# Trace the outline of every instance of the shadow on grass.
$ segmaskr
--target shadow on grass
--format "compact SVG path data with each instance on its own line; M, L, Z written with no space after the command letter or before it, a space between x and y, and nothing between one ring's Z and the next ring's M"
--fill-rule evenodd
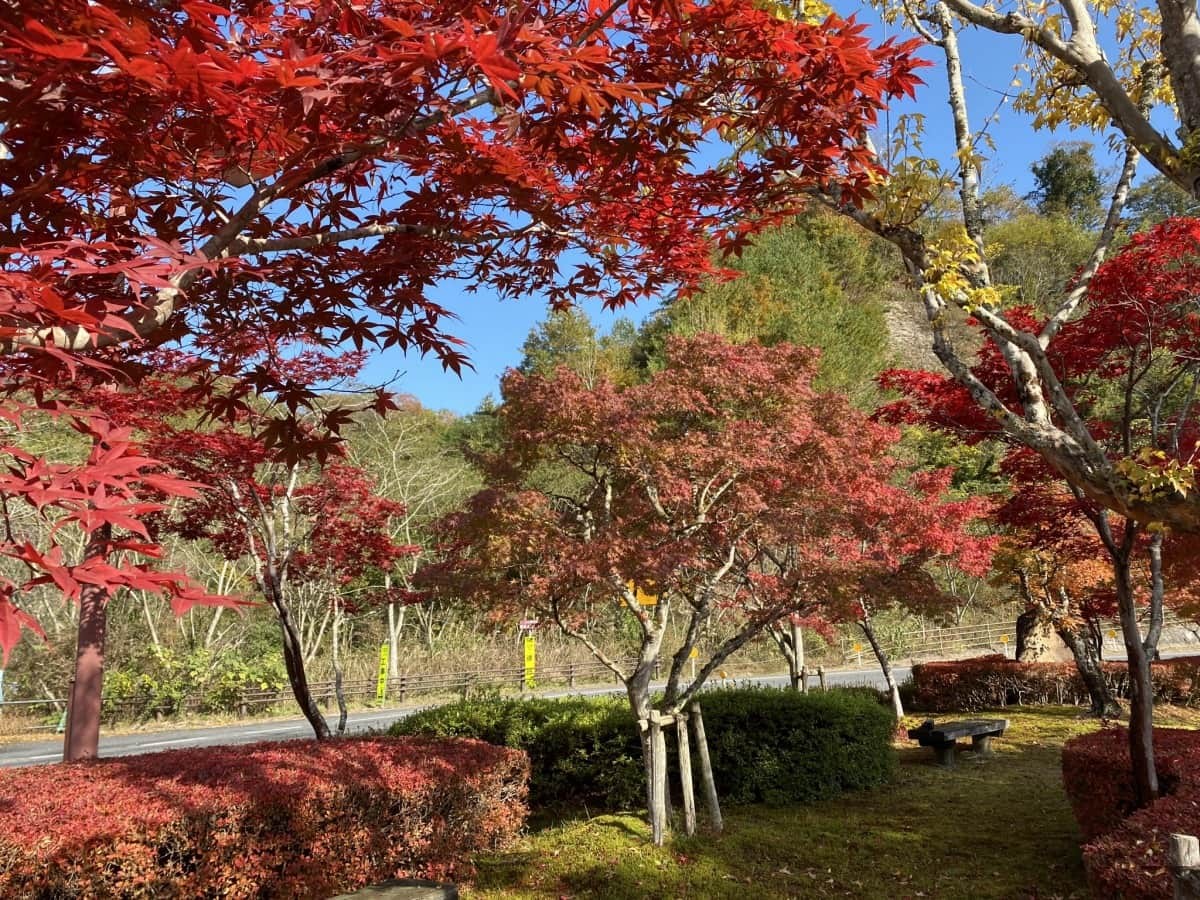
M900 746L898 775L891 785L806 806L729 808L724 836L677 837L665 848L652 848L646 826L634 815L606 816L564 824L533 833L517 852L478 857L479 877L471 897L591 897L618 900L652 897L739 898L1001 898L1080 898L1088 896L1079 851L1079 834L1060 784L1061 744L1067 737L1099 726L1095 720L1080 719L1076 709L999 713L1013 721L1008 735L994 743L995 754L984 757L963 751L954 770L938 767L929 749Z

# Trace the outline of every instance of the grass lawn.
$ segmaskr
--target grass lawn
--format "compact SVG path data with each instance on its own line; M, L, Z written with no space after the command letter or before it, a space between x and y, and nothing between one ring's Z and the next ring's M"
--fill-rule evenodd
M933 765L933 751L898 742L900 765L896 781L887 787L802 807L749 806L726 810L726 832L720 837L678 838L663 848L653 848L640 815L613 815L551 825L535 831L510 851L477 857L477 883L463 894L473 900L509 898L826 898L1067 898L1088 896L1079 851L1079 836L1060 782L1060 751L1065 739L1100 727L1074 707L995 712L1011 721L1009 732L993 744L997 754L986 759L960 752L958 768L949 772ZM1200 728L1200 712L1166 708L1155 716L1163 725Z

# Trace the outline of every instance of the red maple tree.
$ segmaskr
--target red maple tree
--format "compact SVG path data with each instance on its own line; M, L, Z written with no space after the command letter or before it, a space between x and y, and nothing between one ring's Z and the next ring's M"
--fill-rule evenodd
M445 558L420 572L421 583L511 618L540 618L580 641L621 680L638 721L685 715L697 692L726 659L767 627L794 612L834 620L852 616L864 596L938 548L940 539L953 540L926 501L942 492L945 480L930 479L910 496L888 451L896 430L872 422L842 395L816 391L816 351L789 346L732 345L715 335L669 342L665 368L645 383L622 387L603 380L590 387L565 367L552 378L510 372L504 379L498 448L480 460L489 486L439 525ZM615 615L626 619L637 636L630 664L594 640L589 624ZM651 820L662 803L654 797L649 732L644 733ZM910 512L917 517L894 538L884 537L894 516ZM651 678L664 662L666 683L657 704L651 699ZM685 674L693 651L699 654L695 676ZM725 633L713 632L719 616Z
M1175 219L1134 237L1122 251L1100 267L1090 282L1085 313L1063 324L1047 350L1049 368L1039 376L1064 402L1052 398L1054 409L1074 411L1066 426L1104 457L1146 504L1186 497L1195 488L1198 424L1196 402L1200 379L1194 352L1200 341L1200 315L1195 311L1194 286L1200 274L1200 219ZM1039 481L1052 477L1052 471L1022 454L1016 461L1028 471L1016 481L1030 499L1029 508L1009 507L1016 524L1068 531L1083 516L1107 558L1131 676L1131 750L1139 801L1146 804L1158 791L1151 738L1153 697L1148 667L1163 627L1163 601L1169 576L1185 601L1191 598L1195 536L1116 515L1069 482L1051 498L1033 495ZM950 378L926 372L896 371L884 374L883 385L899 390L905 398L882 411L891 421L913 421L951 430L967 441L1003 437L995 418L985 414L965 387ZM998 347L990 342L983 347L971 375L1011 408L1030 408ZM1042 326L1030 310L1015 309L1004 314L1013 328L1036 335ZM1145 637L1141 632L1137 612L1139 594L1145 597L1150 611Z
M302 0L285 5L197 0L17 0L0 8L0 113L5 124L0 143L0 339L7 420L18 425L28 407L56 409L64 381L140 379L127 357L175 345L195 356L187 401L198 411L235 421L255 394L269 397L279 415L261 423L261 436L288 461L330 453L347 412L318 405L319 385L289 364L305 348L396 346L435 354L453 371L465 364L461 346L444 328L452 313L430 298L431 285L454 280L507 297L537 294L556 306L595 296L615 306L672 289L690 290L713 271L713 249L738 250L755 231L794 211L808 187L835 182L850 202L865 193L875 172L861 140L888 98L914 90L912 44L870 45L861 25L832 17L820 23L782 19L750 0L484 3L381 0L363 4ZM110 453L66 473L28 455L14 440L4 454L20 473L3 485L5 502L42 509L48 479L99 510L119 495L137 503L138 471ZM62 568L60 528L32 553L15 541L0 544L0 552L49 578ZM0 640L6 651L30 622L17 599L18 585L0 582ZM734 159L705 162L715 138L724 135ZM785 147L761 153L752 137L769 130ZM75 520L89 537L108 525L94 515ZM100 424L104 406L82 410L85 420ZM120 582L106 569L98 591ZM117 572L129 556L110 556Z
M352 600L342 592L349 583L373 572L386 573L400 558L418 552L418 548L394 542L390 535L390 520L403 515L404 507L375 493L373 480L362 470L339 460L324 466L287 460L256 434L253 421L207 430L160 428L150 444L155 455L190 480L210 486L207 491L179 502L157 522L158 526L191 540L207 539L220 554L231 560L250 558L254 567L254 580L262 598L275 613L279 623L285 666L294 696L318 740L329 738L332 732L311 693L291 596L295 585L311 580L329 583L329 602L335 606L335 627L344 611L385 599L383 589L357 593ZM346 706L341 691L341 661L335 657L335 685L341 713L337 733L345 730Z

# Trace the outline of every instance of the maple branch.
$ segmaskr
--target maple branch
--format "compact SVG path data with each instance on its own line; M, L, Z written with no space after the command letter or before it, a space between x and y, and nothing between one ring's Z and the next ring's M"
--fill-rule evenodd
M949 104L952 112L960 179L960 202L966 231L983 258L983 219L979 198L979 171L975 162L974 141L971 132L962 77L962 66L957 43L957 37L949 11L942 1L935 6L933 19L939 27L943 38L939 43L945 57ZM978 276L986 284L991 280L985 262Z
M708 513L721 497L736 481L737 474L730 476L710 497L709 492L719 476L714 474L704 486L697 504L697 508L699 516L697 524L702 524L706 522Z
M376 237L381 237L398 234L436 237L451 243L463 245L473 245L508 239L548 230L540 223L534 223L518 228L470 238L451 235L437 228L408 224L396 224L390 225L377 223L350 229L267 239L241 239L233 243L223 252L223 256L232 256L309 249Z
M902 0L902 6L904 10L906 18L910 26L926 41L930 44L936 46L942 46L942 40L937 37L922 24L921 19L913 10L910 5L910 0Z
M623 683L627 683L627 677L618 664L613 661L584 633L577 630L570 626L562 619L559 609L558 598L556 596L551 598L551 613L555 622L563 633L583 643L598 661L607 668Z
M647 480L643 481L644 491L655 513L664 521L670 523L671 518L662 504L656 487Z
M640 607L635 594L618 575L614 574L611 579L618 592L619 599L638 622L643 633L643 638L649 640L653 635L653 627L647 615Z
M586 27L572 43L574 47L579 47L587 40L604 26L618 10L628 2L628 0L617 0L608 7L590 24Z
M84 325L29 327L0 340L0 355L50 346L74 352L110 347L130 340L131 334L138 339L146 340L174 315L179 300L196 280L204 266L194 266L171 277L168 286L157 290L153 304L124 316L124 326L95 330ZM218 214L225 222L200 248L198 255L208 262L230 255L228 250L252 221L272 202L361 160L386 146L396 135L379 137L329 157L313 166L281 175L270 185L260 188L256 186L251 196L234 215ZM489 87L460 102L448 113L444 110L416 119L403 130L402 135L420 133L443 121L446 117L460 115L497 98L495 92Z
M690 684L678 694L674 711L682 710L717 668L731 655L755 637L771 622L776 621L777 615L760 615L759 617L751 619L743 629L719 645L714 651L708 662L701 667Z

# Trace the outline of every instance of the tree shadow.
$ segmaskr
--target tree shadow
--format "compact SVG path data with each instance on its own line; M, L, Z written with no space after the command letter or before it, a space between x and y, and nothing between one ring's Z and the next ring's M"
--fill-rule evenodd
M728 808L724 836L674 837L665 848L653 848L640 821L627 817L603 816L535 832L518 853L492 854L481 867L477 888L533 897L605 898L615 900L652 897L739 898L917 898L1080 898L1088 896L1080 854L1080 837L1061 785L1059 744L1019 732L986 756L964 751L955 769L939 768L930 750L914 746L897 748L899 768L892 784L803 806L749 806Z

